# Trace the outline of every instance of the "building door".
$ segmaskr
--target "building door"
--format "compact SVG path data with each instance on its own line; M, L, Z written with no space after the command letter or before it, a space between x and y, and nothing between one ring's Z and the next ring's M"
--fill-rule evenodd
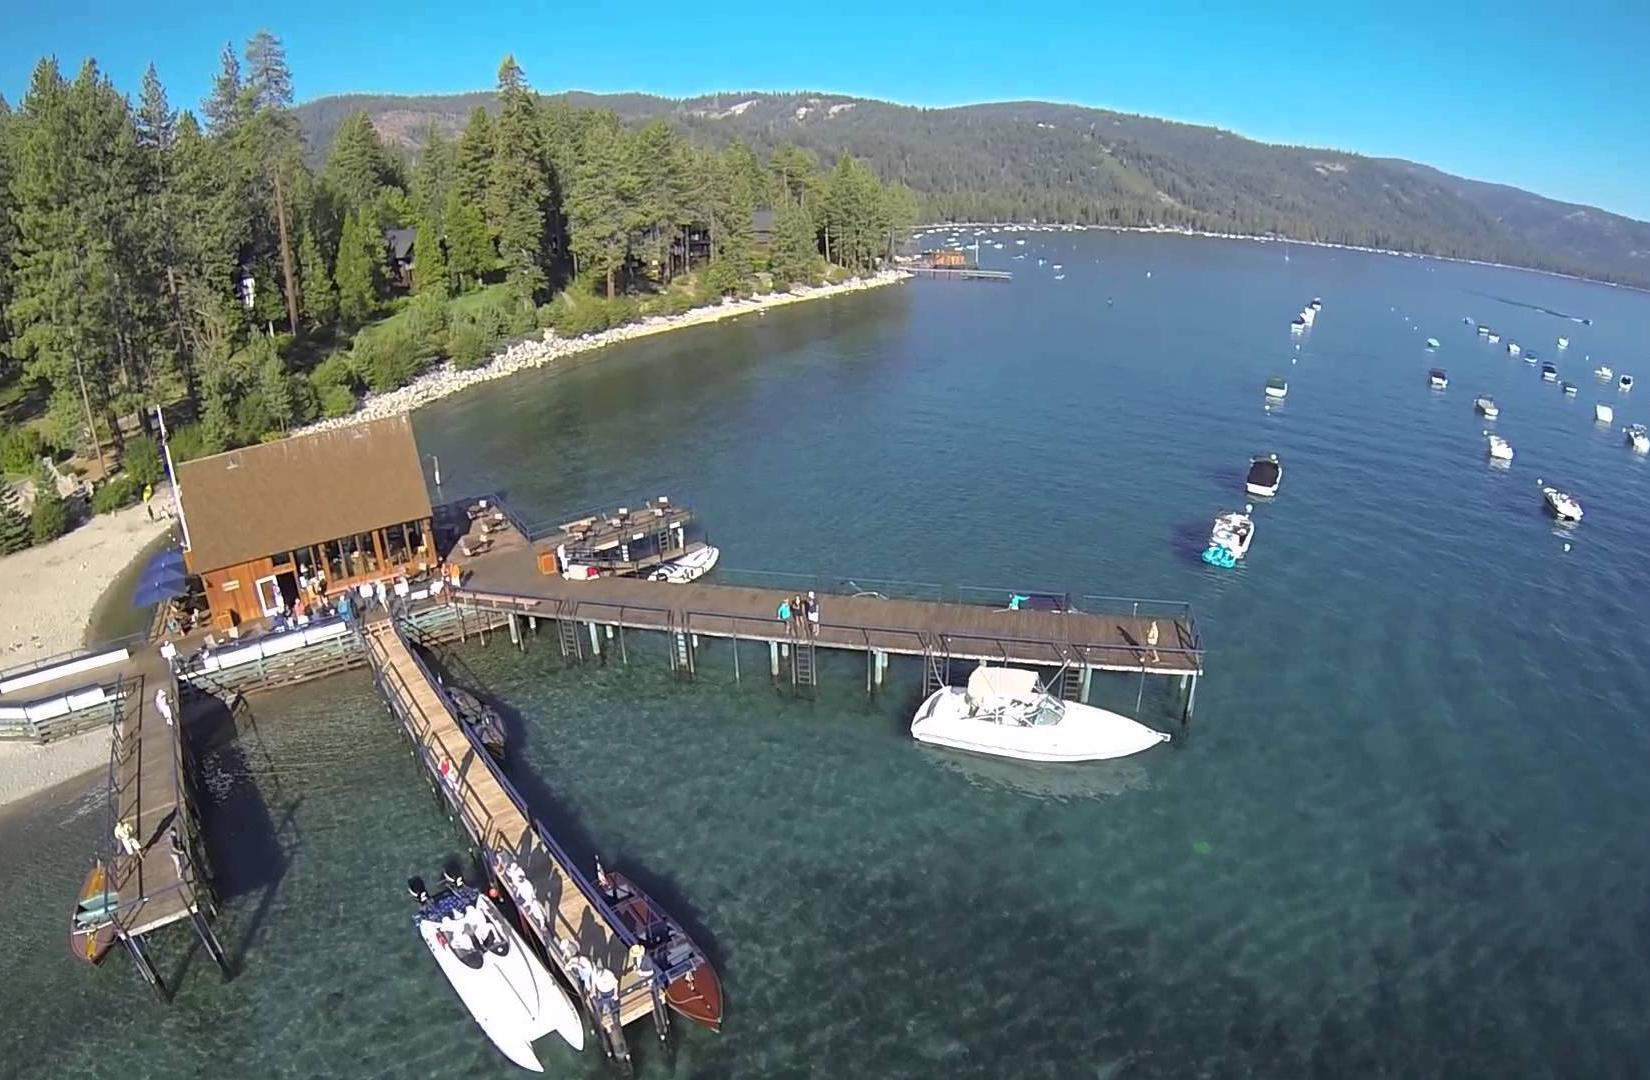
M254 580L254 585L258 603L264 617L274 617L282 612L283 599L276 574Z

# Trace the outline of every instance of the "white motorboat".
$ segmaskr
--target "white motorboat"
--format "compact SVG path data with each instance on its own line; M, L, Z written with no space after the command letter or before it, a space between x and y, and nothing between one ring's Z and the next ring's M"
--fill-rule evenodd
M649 575L649 580L682 584L694 581L702 577L714 567L719 559L719 548L706 545L658 568Z
M1265 385L1265 396L1270 399L1281 400L1286 398L1288 391L1288 384L1286 380L1280 377L1273 377L1268 379Z
M1629 444L1634 451L1641 453L1650 453L1650 432L1643 423L1631 425L1624 430Z
M1618 380L1618 386L1620 391L1626 392L1632 389L1634 382L1632 375L1623 373Z
M1491 331L1487 336L1488 343L1492 344L1498 344L1500 341L1500 335Z
M1494 460L1507 461L1513 460L1514 452L1509 442L1502 437L1492 432L1487 431L1483 432L1488 441L1489 456Z
M1444 368L1433 368L1429 373L1429 384L1432 389L1445 389L1448 385L1448 375Z
M1579 389L1576 384L1566 381L1561 384L1562 392L1567 396L1577 396Z
M1561 350L1567 349L1570 343L1568 338L1561 336L1557 338L1557 348Z
M577 1051L584 1047L584 1025L572 1001L490 898L451 878L448 887L433 897L428 894L421 879L413 878L407 884L420 906L413 923L446 978L489 1039L513 1064L536 1073L544 1070L533 1049L532 1041L555 1032Z
M1436 350L1441 347L1441 344L1437 338L1433 337L1426 338L1426 347L1430 350Z
M1314 324L1317 310L1309 306L1302 309L1300 313L1300 317L1305 323L1308 328Z
M1491 332L1489 326L1480 323L1476 328L1477 335L1486 336Z
M1549 382L1557 382L1558 370L1555 363L1549 361L1541 364L1540 371L1542 380Z
M1613 369L1606 365L1602 365L1595 369L1594 373L1596 377L1603 379L1609 379L1614 377Z
M1613 408L1609 405L1601 402L1595 404L1594 412L1596 421L1607 424L1613 422Z
M1538 356L1532 352L1526 352L1523 356L1524 362L1529 365L1536 365L1539 361Z
M1254 534L1254 523L1249 514L1253 507L1246 507L1244 512L1228 512L1217 516L1212 526L1209 543L1202 555L1203 560L1211 565L1231 568L1248 553Z
M1248 494L1264 497L1275 496L1280 487L1282 470L1280 461L1276 453L1252 458L1246 477L1245 487Z
M1579 521L1584 514L1579 501L1569 494L1549 486L1542 489L1546 503L1551 512L1561 521Z
M1496 402L1488 395L1475 398L1474 406L1484 417L1492 419L1497 418L1499 414L1499 408Z
M1310 303L1309 306L1314 312L1321 311L1323 305L1321 299L1322 298L1314 297Z
M1307 324L1304 318L1297 316L1290 324L1291 333L1301 333L1307 328Z
M1506 347L1508 354L1512 356L1516 356L1520 354L1521 350L1521 346L1517 342L1509 341Z
M994 756L1045 762L1078 762L1119 758L1144 751L1169 740L1170 736L1121 715L1081 703L1062 701L1043 690L1034 671L1016 668L980 666L970 675L967 688L943 687L930 695L916 711L910 734L920 742Z

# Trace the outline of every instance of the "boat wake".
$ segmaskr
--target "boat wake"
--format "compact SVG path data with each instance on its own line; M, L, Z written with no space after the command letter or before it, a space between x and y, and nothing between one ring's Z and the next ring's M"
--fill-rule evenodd
M1507 305L1519 307L1544 313L1559 318L1585 325L1591 325L1591 319L1553 309L1540 305L1493 294L1470 290L1464 290L1473 295L1481 296Z

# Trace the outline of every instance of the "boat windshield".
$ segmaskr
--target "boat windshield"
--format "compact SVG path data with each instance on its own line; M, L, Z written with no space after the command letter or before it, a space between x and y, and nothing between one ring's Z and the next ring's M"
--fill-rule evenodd
M1060 700L1050 695L1044 695L1031 714L1031 722L1033 726L1045 726L1058 724L1064 716L1064 705Z

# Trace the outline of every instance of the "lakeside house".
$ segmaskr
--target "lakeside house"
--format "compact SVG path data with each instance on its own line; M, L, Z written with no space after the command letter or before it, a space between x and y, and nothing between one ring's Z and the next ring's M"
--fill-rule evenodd
M414 261L414 249L416 241L416 230L411 228L391 228L383 231L386 248L387 262L391 286L401 289L409 289L413 287Z
M432 528L432 509L409 419L402 415L249 447L183 463L176 469L187 541L185 556L188 573L200 577L214 630L226 630L290 610L300 595L300 581L321 583L320 591L329 595L403 575L412 576L434 568L438 559Z

